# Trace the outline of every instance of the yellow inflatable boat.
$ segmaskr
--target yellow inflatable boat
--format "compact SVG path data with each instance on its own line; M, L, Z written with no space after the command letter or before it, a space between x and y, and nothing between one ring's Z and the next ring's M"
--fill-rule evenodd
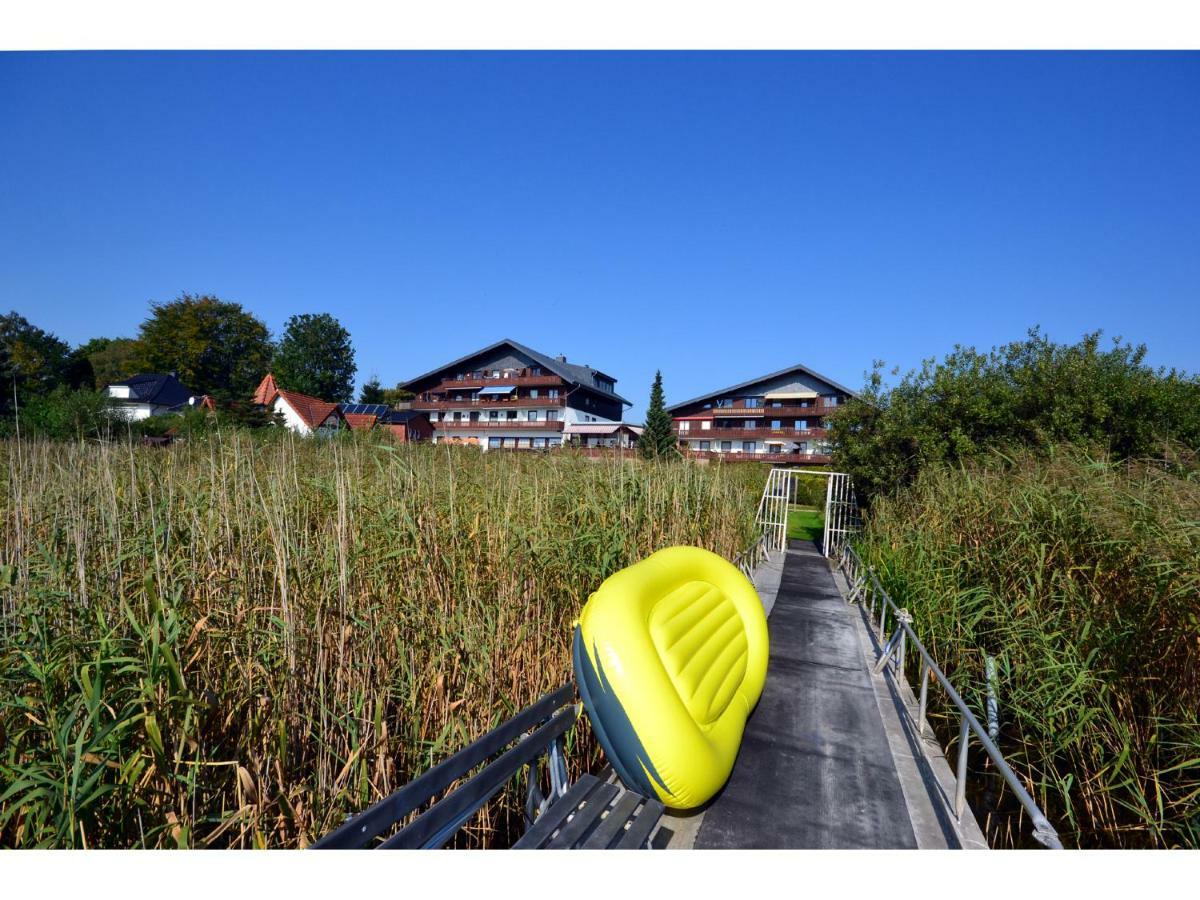
M679 810L697 807L712 797L729 778L740 744L746 720L762 692L768 660L768 630L763 608L754 587L736 567L719 556L699 548L682 546L664 549L608 578L585 604L574 633L573 660L577 685L597 736L616 773L629 788Z

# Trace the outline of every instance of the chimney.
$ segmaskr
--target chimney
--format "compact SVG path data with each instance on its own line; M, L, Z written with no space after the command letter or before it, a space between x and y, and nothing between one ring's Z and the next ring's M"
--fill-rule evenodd
M560 354L555 357L558 362L565 363L567 362L567 358L564 354Z

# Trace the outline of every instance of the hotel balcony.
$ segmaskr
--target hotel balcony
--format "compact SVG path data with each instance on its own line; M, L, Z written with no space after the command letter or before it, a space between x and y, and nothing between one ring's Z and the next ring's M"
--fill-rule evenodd
M555 398L545 397L532 398L528 397L509 398L497 397L489 397L485 399L435 400L414 399L411 404L413 409L423 411L509 409L522 407L529 408L556 408L565 405L565 396L561 396Z
M680 440L755 440L793 440L800 441L825 439L829 433L824 428L812 428L801 430L783 428L777 429L759 427L757 428L721 428L676 430L675 433Z
M839 405L813 403L807 407L794 404L775 407L771 406L747 407L721 407L703 411L702 415L714 418L743 417L810 417L830 415L843 407Z
M562 431L564 423L560 420L549 421L545 420L531 421L525 419L505 420L489 420L474 421L439 421L432 423L435 432L447 431L462 432L478 430L492 431L499 430L521 430Z
M517 386L542 387L566 387L566 382L558 375L516 375L493 377L474 377L459 379L445 379L436 387L430 389L427 393L442 393L453 390L461 390L490 387Z

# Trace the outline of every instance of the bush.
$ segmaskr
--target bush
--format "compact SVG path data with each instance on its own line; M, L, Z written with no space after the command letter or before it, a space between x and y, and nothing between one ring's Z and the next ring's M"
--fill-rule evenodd
M65 387L59 387L46 396L32 397L19 412L19 417L6 422L6 434L16 434L18 427L23 436L63 440L81 440L107 438L124 429L123 423L112 419L110 401L105 392L86 390L73 391Z
M1190 448L1200 448L1200 378L1173 370L1154 369L1144 364L1145 348L1115 342L1109 351L1099 349L1100 333L1089 334L1075 345L1054 344L1034 329L1025 341L1011 343L984 355L972 348L958 347L940 363L928 359L919 371L908 372L894 388L884 390L878 365L861 400L851 401L830 422L835 467L852 474L860 500L910 484L925 465L968 461L992 449L1010 452L1067 443L1124 459L1162 454L1168 443L1179 442Z

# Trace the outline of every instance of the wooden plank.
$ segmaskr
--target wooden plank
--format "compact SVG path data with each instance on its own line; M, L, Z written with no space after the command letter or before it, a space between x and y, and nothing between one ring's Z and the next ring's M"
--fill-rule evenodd
M584 842L581 849L607 849L624 833L625 827L632 818L636 809L643 799L640 795L626 790L596 829Z
M600 783L596 777L585 773L570 787L565 795L559 798L543 813L514 845L513 849L539 849L547 842L555 830L561 827L566 820Z
M621 789L615 785L602 783L587 797L582 808L577 810L569 822L560 829L559 834L550 840L546 847L553 849L573 849L599 821Z
M380 845L380 849L430 848L443 845L462 824L479 810L523 766L542 755L550 744L574 725L578 714L576 707L568 707L559 711L545 724L503 753L460 787L450 793Z
M548 718L558 709L571 701L574 689L568 684L547 695L468 746L421 775L395 792L346 822L314 844L313 849L342 849L360 847L389 829L449 785L520 737L527 730Z
M651 834L660 821L664 808L663 804L659 801L654 799L647 799L640 813L617 844L615 849L643 849Z

